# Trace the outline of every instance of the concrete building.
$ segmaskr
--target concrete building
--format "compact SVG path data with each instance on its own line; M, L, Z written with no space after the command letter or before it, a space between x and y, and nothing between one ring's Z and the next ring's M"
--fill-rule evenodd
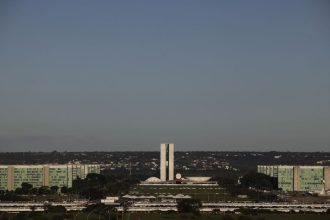
M162 143L160 146L160 180L163 181L169 181L174 180L174 144L172 143Z
M294 166L272 165L258 165L257 170L258 172L277 178L278 184L278 188L279 188L285 191L299 191L314 192L319 193L323 190L327 191L330 190L330 167L324 166Z
M64 186L68 187L72 187L72 182L79 177L83 179L87 176L88 173L100 173L100 165L88 164L73 164L55 165L48 164L44 165L0 165L0 190L7 190L11 191L15 189L21 187L22 182L28 183L32 185L37 188L43 186L56 186L60 187Z
M8 187L10 189L15 189L20 187L23 182L29 183L33 185L33 187L39 187L43 186L43 166L41 165L28 166L22 165L18 165L16 166L10 166L8 170L10 172L8 176Z
M7 166L0 166L0 190L5 190L7 189L8 181L8 170Z

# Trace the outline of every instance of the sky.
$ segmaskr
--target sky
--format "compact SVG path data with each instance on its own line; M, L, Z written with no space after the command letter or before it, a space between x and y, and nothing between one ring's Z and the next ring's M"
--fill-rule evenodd
M325 0L307 1L301 0L281 1L211 1L58 1L6 1L0 1L0 151L158 151L160 142L174 142L176 150L257 151L330 151L330 2Z

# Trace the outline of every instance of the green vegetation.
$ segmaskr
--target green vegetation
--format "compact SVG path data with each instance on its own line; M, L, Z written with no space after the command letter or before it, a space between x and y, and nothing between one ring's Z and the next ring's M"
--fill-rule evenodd
M200 200L196 199L182 199L184 200L180 200L177 205L178 211L181 213L190 213L199 214L199 211L202 206L202 204Z
M117 175L117 176L112 175L106 176L99 174L93 173L89 173L85 179L77 179L73 181L72 191L77 194L83 197L91 199L100 199L110 195L118 195L126 193L129 191L130 187L138 183L138 180L130 177Z
M273 181L273 178L267 175L260 173L252 172L250 172L248 173L242 177L240 181L242 186L248 188L260 189L267 190L272 190L277 189L277 186L275 181Z
M272 202L277 200L277 195L271 191L278 188L277 187L276 181L272 178L266 175L250 171L245 174L240 178L234 173L228 173L224 176L218 176L214 178L219 184L219 185L227 190L233 199L232 201L239 200L238 195L246 195L248 200L253 201L268 201ZM240 179L240 183L238 183L237 179Z

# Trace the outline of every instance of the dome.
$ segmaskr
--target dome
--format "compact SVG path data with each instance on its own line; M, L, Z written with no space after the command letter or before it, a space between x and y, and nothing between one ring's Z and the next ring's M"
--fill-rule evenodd
M154 183L157 182L161 182L161 180L159 178L155 177L150 177L146 180L144 181L147 182Z
M212 178L210 177L186 177L187 180L194 182L206 182L210 180Z

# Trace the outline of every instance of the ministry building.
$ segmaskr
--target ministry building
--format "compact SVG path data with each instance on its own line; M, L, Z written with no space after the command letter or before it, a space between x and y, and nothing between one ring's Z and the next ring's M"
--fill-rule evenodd
M84 179L89 173L100 173L100 165L92 164L64 164L60 165L46 164L44 165L0 165L0 190L5 190L12 191L20 187L22 183L28 183L32 185L36 188L44 186L49 186L47 187L56 186L61 187L65 186L69 188L72 187L72 181L78 178Z

